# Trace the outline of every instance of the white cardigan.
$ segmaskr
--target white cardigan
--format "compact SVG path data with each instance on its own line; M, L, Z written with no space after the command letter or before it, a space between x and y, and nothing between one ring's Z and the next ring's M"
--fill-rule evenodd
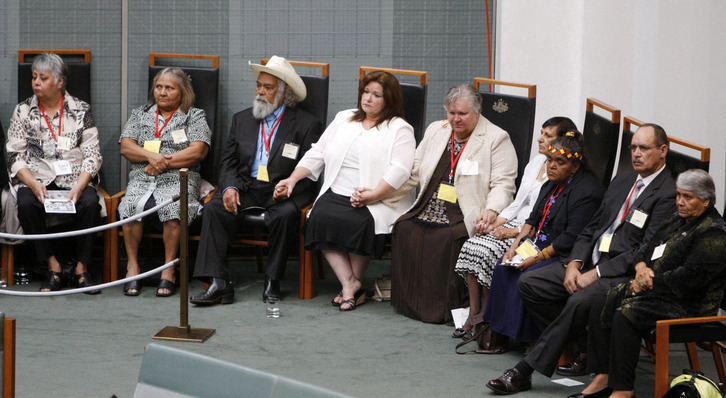
M382 179L398 190L409 178L414 161L415 141L412 127L402 119L397 117L369 130L365 130L360 122L349 121L355 109L339 112L332 123L327 127L319 141L308 150L297 166L311 170L310 180L316 181L324 170L324 179L318 198L329 189L339 172L344 159L351 145L359 137L359 149L360 187L375 188ZM413 195L407 195L393 200L387 198L367 206L373 217L375 224L375 234L390 233L394 222L413 202Z

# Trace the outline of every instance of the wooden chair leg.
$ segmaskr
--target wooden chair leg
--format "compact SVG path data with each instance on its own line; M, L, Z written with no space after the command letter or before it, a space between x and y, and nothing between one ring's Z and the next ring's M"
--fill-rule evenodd
M113 228L109 230L109 245L108 249L109 253L109 277L110 281L114 281L119 279L118 275L120 259L119 244L119 233L118 228Z
M654 396L661 397L667 392L669 385L668 371L669 369L669 328L656 326L656 334L657 336L655 346L655 392Z
M308 250L304 250L303 257L303 261L301 261L300 277L299 298L305 300L314 298L316 294L316 290L313 264L312 251Z
M687 353L691 369L698 371L701 371L700 364L698 358L696 346L694 342L685 343Z
M725 368L722 352L720 345L715 342L711 342L711 349L714 361L719 377L720 381L722 385L726 386L726 366Z
M13 318L9 318L5 317L3 324L3 398L15 398L15 357L16 335L16 320Z
M2 245L2 252L0 261L2 262L3 277L6 281L8 286L14 286L14 245Z

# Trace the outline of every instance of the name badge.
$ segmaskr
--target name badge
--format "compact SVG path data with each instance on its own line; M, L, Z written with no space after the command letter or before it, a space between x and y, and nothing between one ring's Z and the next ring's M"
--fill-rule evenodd
M53 163L56 174L56 176L68 175L72 173L72 168L70 162L65 160L59 160L61 161L56 161Z
M57 146L59 150L62 150L67 151L71 150L71 141L69 137L65 137L61 136L62 137L58 137Z
M292 143L285 143L283 148L282 155L284 157L289 159L296 160L299 150L299 145Z
M451 203L456 203L457 199L457 195L454 187L452 184L444 183L442 182L439 187L437 198Z
M599 245L598 251L601 252L609 252L612 239L612 235L604 235L601 240L600 247Z
M652 255L651 260L655 260L659 258L663 255L666 245L667 244L663 243L655 248Z
M539 252L539 250L529 238L525 240L520 244L520 246L514 251L518 254L525 260L530 257L537 256Z
M647 221L648 216L649 215L644 212L637 209L633 209L633 210L628 221L630 223L640 229L642 229L645 224L646 220Z
M171 132L172 137L175 144L184 143L182 142L187 142L188 140L186 133L184 129L179 129Z
M258 169L257 180L265 182L269 182L269 178L267 166L260 165Z
M160 148L161 142L160 140L148 140L144 142L144 144L143 148L149 152L158 153L160 152Z
M474 176L479 175L478 161L466 159L467 160L463 160L460 166L461 168L461 174L467 176Z

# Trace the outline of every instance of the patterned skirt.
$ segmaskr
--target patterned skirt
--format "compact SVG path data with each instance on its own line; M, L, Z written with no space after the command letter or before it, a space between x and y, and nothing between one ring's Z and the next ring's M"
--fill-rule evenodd
M468 239L462 248L455 267L455 270L466 282L468 273L476 276L478 283L482 286L489 288L491 284L492 276L494 268L497 262L506 252L514 241L514 238L509 238L502 240L497 239L491 234L478 234ZM501 227L506 228L516 228L524 224L518 221L508 221Z

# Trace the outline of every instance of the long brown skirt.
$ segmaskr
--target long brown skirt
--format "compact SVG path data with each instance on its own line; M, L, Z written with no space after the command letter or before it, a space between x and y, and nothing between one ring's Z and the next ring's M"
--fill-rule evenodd
M454 234L450 226L439 226L409 219L398 222L395 226L392 241L392 277L391 300L392 306L402 314L410 318L431 323L447 323L452 321L451 309L468 306L468 292L464 281L454 270L460 250L467 238L454 239Z

